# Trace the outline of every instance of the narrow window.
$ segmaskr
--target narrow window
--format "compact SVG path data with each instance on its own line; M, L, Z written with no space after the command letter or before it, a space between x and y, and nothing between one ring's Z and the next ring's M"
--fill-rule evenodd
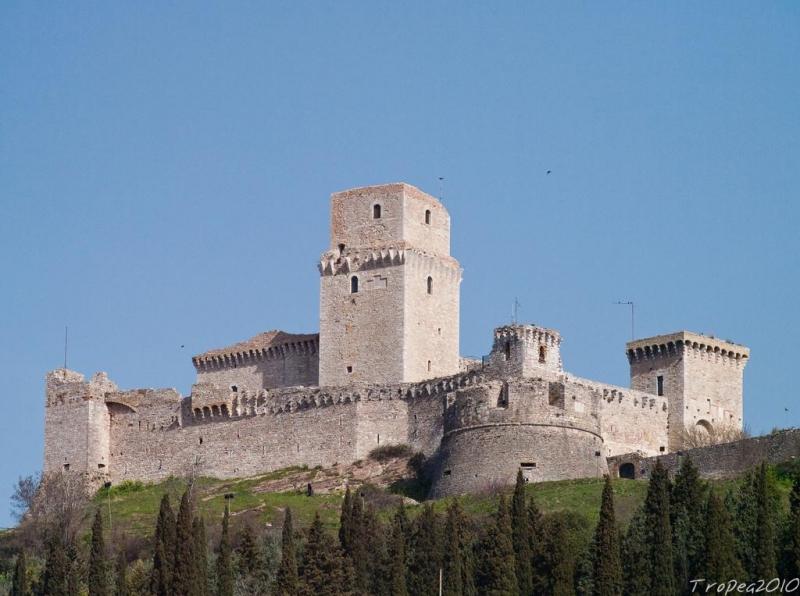
M348 366L346 367L347 373L352 373L353 369L353 367L352 366Z
M433 290L433 281L432 277L428 276L427 281L427 292L428 294L432 294Z
M343 244L339 244L338 247L339 253L343 253L345 249L345 244L341 243Z
M357 277L358 276L352 276L351 279L350 287L351 289L351 293L358 293L359 289L359 281Z
M238 387L236 385L232 385L231 387L231 391L235 393L238 392Z
M425 213L425 224L431 225L431 212L430 210L426 210Z
M546 350L545 346L540 346L539 349L539 363L545 363L546 361Z
M203 436L199 437L199 444L203 444L203 439L202 437Z
M427 362L427 371L430 372L431 370L431 362L429 359Z
M373 207L373 218L376 219L380 219L381 217L381 205L376 203Z
M659 396L663 396L664 394L664 377L659 375L658 377L657 375L657 395Z
M504 352L504 358L507 362L510 358L511 354L511 345L509 341L505 341Z

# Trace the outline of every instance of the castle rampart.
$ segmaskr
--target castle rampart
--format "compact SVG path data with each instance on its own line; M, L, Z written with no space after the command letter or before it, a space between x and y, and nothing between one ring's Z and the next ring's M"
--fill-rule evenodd
M122 391L101 372L86 381L82 375L62 368L47 375L45 434L45 472L79 473L93 483L131 479L150 481L190 474L230 478L261 474L288 466L352 463L382 445L405 444L429 457L435 470L433 495L443 496L511 483L520 468L530 482L601 475L619 456L638 460L680 449L685 432L692 429L742 428L742 374L750 353L745 347L685 331L631 342L626 347L631 370L631 389L580 378L563 370L560 333L554 329L517 323L496 328L489 356L478 360L459 356L460 265L450 254L450 217L440 201L405 183L351 189L331 196L331 243L320 259L320 334L298 334L270 331L227 347L203 352L192 359L198 377L186 398L173 389L138 389Z

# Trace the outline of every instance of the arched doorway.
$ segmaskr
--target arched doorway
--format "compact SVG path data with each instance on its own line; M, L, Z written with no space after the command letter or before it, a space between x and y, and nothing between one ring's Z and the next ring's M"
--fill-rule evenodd
M630 462L626 462L619 466L619 477L626 479L635 479L636 473L634 464Z

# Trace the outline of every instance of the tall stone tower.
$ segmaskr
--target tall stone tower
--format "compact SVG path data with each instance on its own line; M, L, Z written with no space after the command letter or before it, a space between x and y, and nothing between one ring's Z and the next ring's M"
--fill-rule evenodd
M459 300L461 269L458 262L450 256L450 216L439 200L404 182L353 189L333 194L331 200L330 249L321 255L319 381L321 386L339 386L357 383L388 383L413 382L457 373L459 369Z
M669 450L674 451L683 448L684 431L712 432L732 429L741 431L743 423L743 372L749 358L749 349L741 345L688 331L632 341L626 345L631 374L631 388L667 397L669 402Z

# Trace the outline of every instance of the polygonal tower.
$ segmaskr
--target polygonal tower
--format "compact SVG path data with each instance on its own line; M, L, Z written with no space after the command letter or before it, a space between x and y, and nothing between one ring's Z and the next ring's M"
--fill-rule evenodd
M404 182L353 189L333 194L331 198L331 245L321 258L319 380L321 386L412 382L455 374L459 371L459 297L461 274L459 263L450 256L450 216L439 200Z
M685 434L694 432L726 433L743 429L743 371L749 359L749 349L741 345L696 333L683 331L675 333L627 342L626 350L630 366L631 388L667 397L669 402L669 451L675 451L684 447Z

